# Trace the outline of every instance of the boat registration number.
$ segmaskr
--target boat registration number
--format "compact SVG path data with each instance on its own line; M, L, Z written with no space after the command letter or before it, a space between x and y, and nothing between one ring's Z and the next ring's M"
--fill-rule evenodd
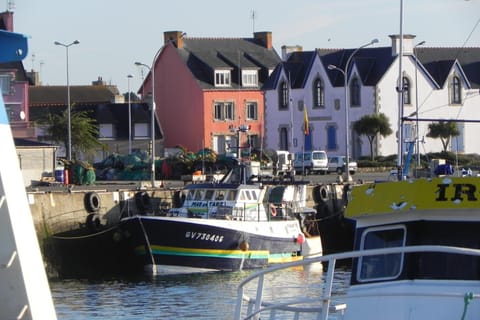
M185 238L195 240L199 240L215 242L223 242L224 238L224 236L220 235L198 232L193 232L187 231L185 234Z

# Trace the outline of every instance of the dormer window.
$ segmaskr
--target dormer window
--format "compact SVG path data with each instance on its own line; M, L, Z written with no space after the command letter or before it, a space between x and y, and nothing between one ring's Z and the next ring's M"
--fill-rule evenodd
M313 86L313 108L321 108L325 107L325 95L323 83L321 79L319 78L318 78L314 81Z
M450 95L451 103L449 104L460 104L462 103L461 94L461 82L459 77L458 76L454 76L451 81L450 87L451 85L451 91Z
M258 86L258 71L256 70L242 70L242 86L247 87L254 87Z
M231 74L230 70L215 70L215 86L218 87L227 87L231 85Z

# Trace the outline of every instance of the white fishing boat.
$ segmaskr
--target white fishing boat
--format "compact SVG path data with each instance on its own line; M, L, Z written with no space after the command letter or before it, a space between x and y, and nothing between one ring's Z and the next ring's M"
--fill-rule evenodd
M307 183L302 181L264 180L257 173L250 171L252 163L240 165L228 173L222 181L186 185L182 193L184 199L182 207L171 210L162 215L141 214L128 217L121 220L121 227L125 233L130 235L129 242L136 255L137 263L143 266L146 272L152 274L177 274L218 271L229 271L265 267L274 263L281 263L303 259L305 255L322 254L322 247L315 220L316 211L306 206L307 192Z
M355 251L340 253L283 265L264 270L249 277L239 285L235 319L273 319L281 313L289 314L292 319L388 319L408 320L417 319L478 319L480 315L480 236L478 232L480 225L480 180L476 177L443 177L437 178L366 184L354 187L349 195L346 217L355 221ZM294 266L303 266L320 261L328 264L328 271L318 299L311 300L306 297L291 297L281 301L267 301L262 298L263 290L269 285L263 282L265 274ZM332 285L335 278L336 262L345 259L352 259L350 287L341 294L333 294ZM255 280L258 288L253 299L245 295L244 288Z

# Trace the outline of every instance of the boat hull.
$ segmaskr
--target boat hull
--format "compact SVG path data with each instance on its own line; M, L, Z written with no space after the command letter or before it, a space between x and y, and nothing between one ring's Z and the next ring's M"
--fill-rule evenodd
M217 271L229 271L245 269L261 268L273 263L287 262L301 259L302 246L303 240L298 222L294 220L271 222L230 221L224 220L171 217L137 216L122 220L122 227L130 236L137 262L142 265L147 273L158 274L175 274Z

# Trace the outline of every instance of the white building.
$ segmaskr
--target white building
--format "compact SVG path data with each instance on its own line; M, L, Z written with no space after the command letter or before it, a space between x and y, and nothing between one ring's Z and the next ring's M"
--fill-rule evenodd
M392 47L377 47L371 46L360 49L321 49L303 52L300 47L282 47L283 62L275 69L265 87L265 143L267 148L295 152L304 149L322 149L333 155L344 155L346 151L345 126L345 91L343 74L347 60L352 56L348 68L348 124L350 155L356 158L371 154L367 137L360 137L351 129L354 122L367 114L378 112L384 113L389 119L394 134L384 138L378 136L374 149L376 155L398 154L397 133L399 115L409 119L403 122L403 142L416 141L418 122L418 134L421 153L443 151L440 140L426 137L429 123L441 120L456 120L461 135L451 140L450 150L462 153L480 153L480 145L473 140L480 135L480 124L464 120L480 120L480 48L428 48L415 45L415 35L404 35L402 67L403 83L403 103L397 90L400 68L398 59L400 45L399 36L391 36ZM304 131L304 106L307 110L309 131ZM329 64L335 66L337 70L328 68ZM403 113L398 112L403 104ZM403 150L408 150L405 143Z

